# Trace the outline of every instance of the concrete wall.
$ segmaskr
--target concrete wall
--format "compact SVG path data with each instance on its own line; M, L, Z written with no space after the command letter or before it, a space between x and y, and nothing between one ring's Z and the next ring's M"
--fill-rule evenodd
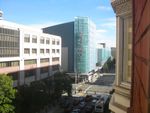
M52 35L57 35L61 36L62 40L62 47L67 47L68 49L68 72L74 72L74 22L69 22L67 23L61 24L53 26L47 27L48 28L43 28L43 32L45 33L54 34Z
M62 47L62 57L60 58L62 58L61 62L62 60L62 66L61 64L63 71L68 71L68 47Z

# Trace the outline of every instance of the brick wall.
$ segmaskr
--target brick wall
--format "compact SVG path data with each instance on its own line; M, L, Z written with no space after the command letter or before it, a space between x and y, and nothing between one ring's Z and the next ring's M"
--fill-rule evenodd
M150 0L133 0L133 71L132 81L131 100L131 108L129 108L129 113L150 113L150 105L148 100L150 99Z

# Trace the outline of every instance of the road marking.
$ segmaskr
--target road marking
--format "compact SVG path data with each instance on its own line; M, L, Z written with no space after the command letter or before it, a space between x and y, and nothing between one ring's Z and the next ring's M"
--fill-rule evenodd
M89 86L89 87L85 89L84 93L86 93L88 89L89 89L93 86Z
M80 85L75 88L77 89L83 85Z

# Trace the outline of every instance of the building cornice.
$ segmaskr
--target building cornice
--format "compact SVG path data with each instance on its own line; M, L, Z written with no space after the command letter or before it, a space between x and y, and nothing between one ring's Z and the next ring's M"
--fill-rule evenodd
M132 5L131 1L133 0L111 0L111 4L115 13L118 15L119 14L127 11L128 9L128 11L131 10L132 6L131 3Z

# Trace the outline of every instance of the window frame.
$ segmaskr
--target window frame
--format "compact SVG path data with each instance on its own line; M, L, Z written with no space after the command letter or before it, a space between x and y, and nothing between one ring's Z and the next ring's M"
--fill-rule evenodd
M128 51L123 50L127 48L123 48L126 47L128 47L129 43L128 45L127 39L124 34L128 32L126 30L125 32L124 23L125 19L131 18L132 20L132 13L127 12L127 13L122 14L117 16L117 29L118 27L117 31L116 36L117 34L117 52L118 50L117 55L117 71L116 71L118 76L117 76L116 80L117 78L116 84L122 87L129 89L131 88L131 81L128 81L124 79L128 72L124 72L123 70L128 70L125 68L126 67L124 66L129 64L125 64L128 60L128 55L124 56L125 52L127 55ZM131 63L131 67L132 65L133 64ZM132 39L132 34L131 37ZM132 41L131 44L132 46ZM126 42L126 46L125 44ZM131 58L132 58L132 57L131 55ZM132 59L131 60L131 61L132 62ZM132 55L132 52L131 54Z

